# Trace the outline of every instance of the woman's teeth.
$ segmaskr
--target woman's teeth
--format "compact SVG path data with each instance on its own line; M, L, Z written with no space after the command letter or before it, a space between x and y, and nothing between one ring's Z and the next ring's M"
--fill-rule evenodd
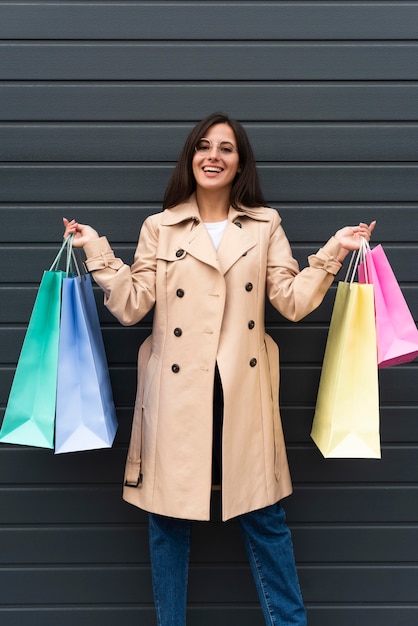
M219 173L223 171L222 168L210 167L206 167L202 169L205 171L203 172Z

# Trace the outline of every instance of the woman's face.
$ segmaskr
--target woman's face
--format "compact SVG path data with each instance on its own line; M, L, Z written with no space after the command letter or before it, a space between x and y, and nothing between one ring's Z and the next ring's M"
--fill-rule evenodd
M240 171L239 162L239 157L235 133L229 125L224 123L219 123L210 127L202 139L208 141L202 141L198 143L198 150L194 152L192 163L193 173L196 183L196 188L200 190L213 191L230 190L236 174Z

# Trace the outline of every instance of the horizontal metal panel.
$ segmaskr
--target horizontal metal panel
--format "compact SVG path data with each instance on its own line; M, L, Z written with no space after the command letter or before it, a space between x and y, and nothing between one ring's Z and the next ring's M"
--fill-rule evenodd
M1 626L32 626L36 623L46 626L74 626L74 615L77 615L77 626L90 626L95 623L104 626L131 626L136 623L145 626L155 626L155 609L148 606L85 606L69 607L61 605L57 607L32 606L29 611L26 607L0 608ZM379 605L373 604L368 605L364 603L360 606L353 604L344 604L340 606L317 604L307 605L309 626L353 626L353 624L377 624L381 626L412 626L418 621L418 609L409 603L392 605L383 603ZM194 605L188 608L188 625L193 626L230 626L235 623L244 626L263 626L265 623L258 603L241 602L237 605L229 604Z
M23 283L40 283L44 270L48 270L58 250L58 245L38 245L29 244L21 245L0 246L0 265L2 269L2 284ZM411 274L411 268L417 265L418 247L409 243L402 246L385 244L384 249L399 283L410 281L416 277ZM317 246L309 245L294 244L292 247L294 255L301 267L307 266L308 256L317 251ZM115 244L113 248L115 255L123 259L125 263L132 264L134 255L134 246ZM345 276L344 270L338 276L337 280L344 280ZM278 321L278 318L269 317L269 321ZM332 231L328 231L327 236L331 236ZM345 263L346 268L348 264L348 258ZM25 290L22 295L26 294Z
M405 442L418 443L418 437L417 406L406 406L400 404L380 407L380 433L383 446L390 444L404 444ZM286 441L289 447L293 444L312 444L310 434L314 413L314 406L303 406L281 405L281 415ZM114 444L116 446L121 446L126 449L130 438L133 413L133 406L129 407L117 407L117 415L119 424ZM3 419L5 409L0 407L0 424Z
M413 563L417 561L418 549L418 527L414 525L309 525L291 525L296 561L305 565L312 563L379 563L398 562ZM242 542L239 524L233 521L227 524L198 524L193 529L193 562L206 564L223 562L246 563L247 557ZM14 540L17 544L19 532L9 531ZM49 550L45 544L45 551ZM412 546L417 543L416 549ZM30 530L26 533L29 537Z
M6 606L0 607L0 617L2 626L33 626L37 624L44 626L56 626L59 622L60 626L74 626L75 618L78 626L92 626L92 624L100 624L100 626L112 626L116 623L120 626L131 626L138 623L142 626L155 626L155 608L149 604L132 606L109 606L106 602L104 606L58 605L44 607L40 606L13 606ZM248 617L248 609L238 609L234 611L238 619L236 623L240 623L244 626L257 626L256 621L246 621ZM217 626L228 626L228 622L222 621L223 609L215 609L215 613L220 613L220 620L216 619ZM197 621L194 626L206 626L203 621ZM262 626L262 622L258 623Z
M357 42L340 43L312 42L305 43L251 42L221 44L207 41L158 43L130 42L82 43L78 42L54 43L40 42L19 44L14 41L0 44L0 80L196 80L200 81L280 80L416 80L418 73L418 44L410 42L402 44L389 42L368 44Z
M66 485L87 483L100 485L104 483L119 484L122 479L126 456L126 447L114 447L110 450L103 450L71 454L54 455L53 451L48 451L22 446L1 444L0 465L3 485L30 484L55 484ZM418 480L418 469L416 461L418 450L418 444L383 446L382 459L324 459L313 443L309 445L288 445L288 452L293 478L296 482L307 484L318 483L339 483L343 482L356 483L360 485L372 482L376 484L395 483L416 484Z
M383 483L387 482L398 483L416 483L418 479L418 469L416 458L418 451L418 445L395 445L382 447L382 459L325 459L316 447L312 444L311 446L302 445L298 446L288 446L288 456L294 482L307 484L312 483L330 483L334 482L341 483ZM403 468L398 467L403 464Z
M352 602L356 603L371 602L383 602L387 603L398 602L414 602L416 597L416 590L418 586L418 566L387 565L383 566L347 566L342 565L333 567L325 566L302 567L299 569L301 586L304 591L304 597L306 601L327 602Z
M76 615L77 626L91 626L96 623L102 626L112 626L116 623L120 626L131 626L136 623L142 626L155 626L155 610L151 603L113 606L106 603L104 606L96 605L89 606L83 605L61 605L44 607L40 605L27 607L0 607L0 617L2 626L32 626L37 623L46 626L54 626L58 623L62 626L74 626L74 620ZM225 605L221 604L199 605L188 608L188 625L193 626L229 626L233 624L240 624L240 626L263 626L264 622L258 603L248 604L238 603ZM378 626L388 626L389 622L381 621ZM318 626L324 626L323 622ZM404 624L399 622L399 626Z
M417 406L407 406L401 403L380 407L380 427L381 439L383 444L389 444L411 442L418 443L418 433ZM315 408L313 405L308 407L300 406L282 405L281 410L281 414L285 437L286 441L289 446L292 444L311 443L310 434ZM126 427L131 423L127 415L126 418L121 425L121 429ZM122 440L128 440L124 438L130 436L127 431L125 435L121 434Z
M285 329L289 327L292 331L301 327L301 324L324 323L328 326L330 321L334 305L337 282L345 280L345 275L348 263L348 260L343 268L337 276L335 281L325 296L323 301L319 307L300 322L294 327L294 322L288 322L282 318L278 312L268 303L266 307L266 322L269 332L276 336L277 342L283 343L281 331L276 330L278 323L282 322ZM401 291L414 318L418 323L418 287L415 285L401 284ZM399 266L400 259L398 256L396 264L393 261L393 255L390 259L396 276L400 281L400 268L403 264L402 274L407 272L407 265L401 262ZM415 255L413 254L403 260L412 267L414 263L413 259ZM287 354L287 360L292 358ZM302 263L301 267L305 265L307 263Z
M286 39L415 39L418 8L414 3L345 3L303 2L281 3L211 2L177 2L127 3L110 2L106 4L62 2L58 4L39 2L25 5L5 3L0 6L0 39L175 39L182 40L193 39L223 40Z
M148 570L141 567L121 567L109 566L105 568L84 566L68 568L16 568L0 570L0 583L2 591L9 604L37 605L50 603L53 597L55 605L73 603L75 597L80 604L106 603L110 604L150 602L152 597L151 580ZM418 582L418 566L329 566L299 566L299 573L302 590L306 602L383 602L390 603L414 601ZM226 568L220 564L209 568L191 566L188 589L189 604L224 603L240 603L244 597L247 602L257 602L257 592L248 566L232 564Z
M24 323L26 326L30 317L37 293L39 284L34 287L16 286L4 287L0 286L0 296L5 298L0 314L0 323L17 324ZM116 325L120 328L119 323L116 319L105 307L103 303L104 297L102 291L96 286L92 286L101 323L109 325ZM144 338L151 331L152 317L152 312L144 317L140 324ZM39 283L40 274L36 282Z
M394 562L413 563L418 560L418 525L408 526L403 525L386 527L373 525L338 527L328 525L324 527L312 526L296 527L292 529L296 560L305 563L387 563Z
M2 511L1 516L3 525L69 524L144 524L147 520L146 513L122 500L121 489L123 476L117 471L118 483L114 485L100 484L92 486L87 478L86 482L75 486L62 484L52 487L47 484L28 486L21 477L9 487L1 485ZM416 485L395 484L391 481L384 485L323 484L306 486L295 483L294 494L283 501L289 524L371 523L416 524L418 513L418 489ZM214 508L213 520L219 522L219 492L213 492ZM31 461L38 463L38 458L33 455L26 465L28 476L32 469ZM335 465L346 461L331 461ZM83 452L75 455L74 457L85 456ZM38 457L45 453L40 451ZM330 461L323 461L328 465Z
M315 404L320 374L320 366L306 367L302 365L287 365L282 367L281 374L281 400L283 405L306 405L311 406ZM416 406L417 398L416 384L418 369L418 361L413 364L388 368L379 370L380 390L380 404L410 403ZM300 384L303 379L303 385Z
M379 485L374 484L367 485L339 484L302 485L294 482L294 494L283 501L289 523L306 523L310 525L318 524L345 523L357 524L362 523L407 523L416 524L418 508L418 503L415 499L418 494L418 488L415 484L408 487L402 484L396 485L389 480L387 484ZM381 461L366 461L322 460L328 467L329 476L340 465L351 463L354 468L357 463L363 466L363 476L367 478L369 468L373 463Z
M282 405L311 406L315 405L321 370L320 366L300 366L283 365L281 371L281 399ZM380 370L379 376L380 382L380 403L390 405L403 402L416 406L417 402L416 382L417 372L417 362L414 363ZM113 367L110 363L110 376L112 384L114 400L117 407L133 407L135 398L136 378L136 369L133 363L131 367ZM0 384L0 403L6 403L11 388L14 372L14 367L2 367L1 371ZM303 385L300 384L303 379Z
M75 526L45 527L3 528L0 537L0 544L3 566L9 565L64 564L126 564L131 563L149 565L148 532L147 524L126 526Z
M0 286L0 297L4 298L2 307L0 311L0 323L7 324L22 324L27 325L30 317L37 292L42 271L41 262L38 258L39 268L39 273L31 276L36 286L27 287L19 285L7 286ZM335 299L336 283L333 284L326 295L323 302L317 309L294 327L299 330L303 324L329 324ZM266 322L269 332L275 334L278 342L283 346L283 331L276 329L279 323L286 333L288 327L293 332L294 324L284 319L271 305L267 303L266 310ZM418 288L414 285L402 284L401 289L413 317L417 320L418 302ZM101 324L112 325L119 325L116 319L104 306L102 292L95 286L94 291ZM152 311L142 319L140 326L145 337L150 332L152 323ZM398 268L402 268L402 275L406 272L407 265L412 265L410 255ZM28 277L23 273L14 275L16 280L23 280ZM130 332L130 329L123 328L120 332ZM287 360L293 358L288 353ZM339 274L336 279L343 278ZM128 263L128 257L124 255ZM399 280L399 272L397 274Z
M110 368L110 376L112 385L114 401L117 407L133 407L135 399L135 393L137 377L136 372L136 368L132 363L131 367ZM0 369L0 404L6 404L12 384L15 368L3 368Z
M258 120L262 122L293 121L416 121L416 102L418 98L418 84L414 82L367 83L359 82L323 83L297 82L290 84L254 82L246 84L214 83L129 83L116 81L105 83L5 83L0 84L0 120L7 121L172 121L197 121L214 111L223 110L236 119Z
M163 194L173 169L173 165L142 165L128 163L124 164L77 165L73 164L11 165L0 165L0 202L131 202L146 201L157 202L162 200ZM259 165L260 180L267 201L273 205L276 201L290 202L418 202L418 164L310 164L291 164Z
M119 526L85 526L2 528L0 543L3 566L12 565L93 564L140 564L149 565L148 533L147 524L140 527L136 525ZM340 561L347 563L387 563L391 561L410 563L418 560L418 527L404 525L380 526L344 526L330 525L322 526L291 526L297 561L305 564L314 563L335 563ZM193 552L191 556L191 563L211 564L247 563L247 558L238 524L213 524L194 524L193 529Z
M120 626L130 626L134 623L139 623L143 626L155 626L155 612L153 608L140 606L123 606L117 607L110 606L100 607L68 607L64 606L54 607L32 607L29 611L25 608L0 608L2 626L33 626L34 622L47 626L73 626L75 610L78 626L91 626L94 622L104 626L112 626L116 623ZM307 611L310 626L351 626L355 624L372 624L374 620L380 626L410 626L416 622L418 610L409 604L382 605L370 604L361 606L343 604L342 606L307 605ZM188 623L192 626L228 626L235 624L242 626L263 626L265 623L258 604L241 603L237 605L226 605L193 606L188 608Z
M6 603L10 605L47 605L74 604L76 598L76 604L89 604L152 603L151 577L149 567L139 566L107 566L106 568L84 565L80 567L38 567L28 568L22 567L0 568L0 583L2 598L2 604Z
M323 604L308 606L309 626L318 626L346 626L373 624L377 624L380 626L411 626L418 621L418 608L412 603L407 603L403 604L397 603L393 606L389 604L383 603L381 607L374 604L368 605L364 603L360 606L345 604L341 606L333 606L330 602L327 606Z
M126 449L117 447L94 451L55 455L53 451L26 446L10 445L2 443L0 453L0 465L2 469L2 485L49 484L55 483L65 485L89 483L99 485L104 484L120 484L122 480L126 456ZM18 463L23 463L20 468L16 467ZM36 464L31 468L31 460Z
M121 204L103 203L94 204L64 203L59 202L52 205L41 206L31 203L14 205L0 204L0 215L3 220L3 227L0 234L1 241L6 242L37 243L46 243L55 245L57 252L61 243L64 230L62 221L63 217L71 218L75 217L81 223L90 223L102 234L109 234L109 239L113 242L129 242L136 245L142 223L148 215L161 212L161 203L143 205L138 203ZM412 219L414 215L412 211L411 215Z
M114 485L108 485L104 480L101 484L92 486L88 482L80 484L74 487L63 484L52 488L45 485L36 486L29 488L25 485L26 479L18 478L11 487L7 487L2 483L0 489L3 505L1 513L2 524L87 524L125 523L142 524L148 522L146 513L122 500L122 485L123 475L120 471L115 469L118 480ZM76 453L74 457L81 460L87 453ZM27 467L27 475L31 472L30 463ZM38 451L39 456L50 452ZM4 449L2 444L0 452L0 460ZM57 466L54 471L60 470ZM37 463L37 458L33 457Z
M57 249L63 233L62 217L75 218L81 223L91 224L102 234L106 235L112 244L131 244L130 250L124 254L127 261L132 260L132 254L137 242L141 226L147 215L161 212L161 203L73 203L56 202L52 206L32 203L0 204L0 220L2 224L0 235L1 243L34 244L47 243L52 248L55 240ZM377 226L373 236L372 245L379 243L399 243L399 245L414 243L418 229L418 203L338 203L334 202L320 203L288 203L277 201L273 205L278 211L282 219L282 225L292 245L298 243L308 243L311 250L323 244L334 231L347 224L357 224L361 221L370 222L377 218ZM403 280L411 280L415 277L410 275ZM301 262L306 264L306 257Z
M117 123L30 123L24 124L16 122L12 124L0 123L0 161L28 161L32 162L47 161L120 161L159 162L176 161L186 137L192 128L193 124ZM417 156L418 136L418 124L406 123L352 123L348 124L332 123L264 123L254 124L243 122L250 138L257 161L415 161Z
M328 324L320 327L314 327L302 324L293 324L280 330L267 329L280 346L280 357L282 365L291 364L302 364L321 365L328 336ZM135 365L137 361L137 353L140 345L150 333L149 327L136 326L131 328L120 328L116 326L111 328L102 328L102 333L104 340L108 361L112 364ZM2 364L16 365L26 331L26 326L18 327L0 327L0 343L1 347L0 360ZM187 328L183 332L187 335Z

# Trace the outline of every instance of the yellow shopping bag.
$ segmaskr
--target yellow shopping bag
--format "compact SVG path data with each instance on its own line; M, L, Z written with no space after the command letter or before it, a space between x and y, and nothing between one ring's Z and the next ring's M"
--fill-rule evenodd
M325 458L380 458L378 370L377 359L373 285L369 284L361 284L347 281L338 284L325 352L311 436Z

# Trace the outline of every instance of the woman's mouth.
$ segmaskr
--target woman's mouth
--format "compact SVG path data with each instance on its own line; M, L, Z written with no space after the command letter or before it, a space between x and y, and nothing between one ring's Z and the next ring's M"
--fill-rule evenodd
M217 174L221 173L223 170L223 168L212 166L207 166L202 168L205 173L210 173Z

